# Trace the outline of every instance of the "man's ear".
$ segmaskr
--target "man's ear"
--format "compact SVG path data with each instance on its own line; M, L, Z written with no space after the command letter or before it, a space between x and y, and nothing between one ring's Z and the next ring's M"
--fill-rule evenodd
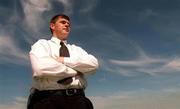
M54 23L50 23L50 27L53 31L55 27L54 28Z

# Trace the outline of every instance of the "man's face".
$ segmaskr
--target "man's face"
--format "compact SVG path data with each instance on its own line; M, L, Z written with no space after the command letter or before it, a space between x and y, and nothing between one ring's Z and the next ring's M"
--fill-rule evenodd
M57 21L55 23L51 23L50 25L53 32L53 36L54 35L60 39L61 40L66 40L70 31L70 22L68 20L61 17L59 17Z

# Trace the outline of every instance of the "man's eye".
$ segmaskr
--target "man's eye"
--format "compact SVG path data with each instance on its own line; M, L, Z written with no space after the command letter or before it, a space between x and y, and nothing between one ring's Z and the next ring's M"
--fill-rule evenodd
M65 21L61 21L62 24L65 24L67 22Z
M66 21L60 21L61 24L65 25L67 23L69 27L70 25L70 23Z

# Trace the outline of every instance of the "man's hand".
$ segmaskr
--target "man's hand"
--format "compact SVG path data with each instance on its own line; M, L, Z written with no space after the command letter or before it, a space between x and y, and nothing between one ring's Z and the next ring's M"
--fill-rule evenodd
M58 62L63 63L64 63L64 57L59 57L57 58Z

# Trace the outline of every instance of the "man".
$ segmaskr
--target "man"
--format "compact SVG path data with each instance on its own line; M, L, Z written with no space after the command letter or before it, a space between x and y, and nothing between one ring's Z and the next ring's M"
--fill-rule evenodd
M50 24L50 29L53 37L49 40L41 39L34 44L31 48L30 55L30 59L32 66L33 77L32 82L32 88L31 93L28 100L28 104L27 108L30 109L93 109L93 106L90 100L85 96L84 91L87 85L85 77L86 76L95 72L98 67L98 61L93 55L89 54L84 50L82 48L75 45L71 45L67 43L67 39L70 31L70 26L71 26L69 17L65 15L56 15L51 19Z

